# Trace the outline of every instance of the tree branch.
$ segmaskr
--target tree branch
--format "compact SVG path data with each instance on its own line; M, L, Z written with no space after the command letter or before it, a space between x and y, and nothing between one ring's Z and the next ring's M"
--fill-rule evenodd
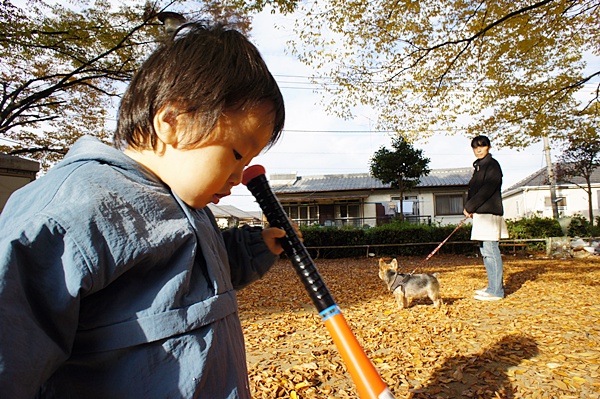
M68 149L64 148L51 148L48 146L44 146L42 147L38 147L24 148L11 151L8 153L9 155L32 154L41 152L45 152L56 153L65 155L68 151Z

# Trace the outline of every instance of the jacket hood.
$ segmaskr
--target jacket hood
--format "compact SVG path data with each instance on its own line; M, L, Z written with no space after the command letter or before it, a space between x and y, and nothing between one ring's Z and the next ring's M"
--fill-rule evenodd
M94 162L110 165L121 170L125 174L135 181L146 182L149 180L160 185L164 185L160 179L146 168L129 157L121 151L102 142L96 138L91 136L83 136L74 144L62 161L52 168L58 170L65 168L71 168L75 166L79 163Z

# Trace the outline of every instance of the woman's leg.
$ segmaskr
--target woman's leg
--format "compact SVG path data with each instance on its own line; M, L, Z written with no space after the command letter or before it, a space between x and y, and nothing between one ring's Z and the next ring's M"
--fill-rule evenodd
M487 293L493 296L504 298L503 273L503 264L500 251L499 246L497 241L483 241L480 250L486 270L488 279L488 284Z

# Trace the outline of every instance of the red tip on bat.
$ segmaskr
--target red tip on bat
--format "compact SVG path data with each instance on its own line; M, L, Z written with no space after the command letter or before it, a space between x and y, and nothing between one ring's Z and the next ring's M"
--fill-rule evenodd
M253 165L244 170L242 180L242 182L245 186L251 180L260 175L265 174L265 168L261 165Z

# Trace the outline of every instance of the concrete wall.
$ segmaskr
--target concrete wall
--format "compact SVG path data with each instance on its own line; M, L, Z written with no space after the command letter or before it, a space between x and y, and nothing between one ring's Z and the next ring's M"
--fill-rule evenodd
M40 167L38 162L10 155L0 154L0 213L12 193L35 179Z

